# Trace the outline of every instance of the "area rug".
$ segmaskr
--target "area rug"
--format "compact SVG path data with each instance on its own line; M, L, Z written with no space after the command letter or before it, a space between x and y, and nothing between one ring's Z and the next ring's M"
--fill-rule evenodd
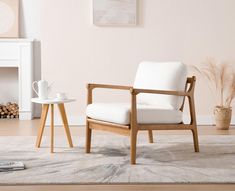
M49 137L43 137L42 144L42 148L36 150L35 145L36 137L24 137L20 136L16 137L0 137L0 161L20 161L24 162L26 166L26 170L9 172L0 172L0 185L9 184L91 184L152 183L235 183L235 136L230 135L200 136L200 153L195 153L193 149L192 139L192 135L163 135L155 136L155 144L148 144L147 135L142 134L138 137L137 156L137 165L130 165L129 160L129 138L111 134L107 135L94 135L92 140L92 150L91 154L84 154L84 137L73 137L75 148L69 148L65 137L55 137L55 154L50 154L49 145L50 141Z

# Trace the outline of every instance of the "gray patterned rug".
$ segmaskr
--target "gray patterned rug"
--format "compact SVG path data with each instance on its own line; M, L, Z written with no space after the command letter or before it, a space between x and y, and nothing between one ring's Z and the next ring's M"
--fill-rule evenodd
M111 134L107 135L93 135L92 154L84 154L84 138L78 137L73 137L75 148L71 149L67 147L67 142L65 137L55 137L55 154L49 154L49 137L44 137L42 141L42 148L38 149L34 148L36 137L0 137L0 160L21 161L25 163L27 169L22 171L6 172L0 172L0 184L86 184L91 183L95 184L104 183L114 184L123 183L235 183L235 136L228 135L204 136L200 136L200 153L193 153L192 137L187 135L160 135L155 137L156 143L150 145L147 140L147 136L140 135L138 140L137 155L137 165L133 166L129 165L129 141L126 137Z

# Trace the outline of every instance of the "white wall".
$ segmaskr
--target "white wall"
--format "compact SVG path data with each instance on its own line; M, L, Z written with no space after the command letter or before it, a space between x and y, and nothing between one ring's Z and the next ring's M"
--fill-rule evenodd
M21 30L26 36L35 37L41 41L42 69L42 76L49 81L54 83L53 95L57 92L66 92L70 96L76 98L77 102L67 106L69 116L79 120L78 116L83 116L86 103L86 91L85 84L89 82L124 84L132 84L138 64L141 60L154 60L159 61L180 60L187 64L199 64L208 57L214 57L220 60L224 60L235 61L235 40L234 36L235 32L235 24L234 20L235 16L235 0L139 0L138 3L139 24L135 27L97 27L92 24L92 0L22 0L25 18L25 30ZM208 116L212 113L212 109L214 104L212 96L206 87L203 82L198 81L196 92L196 103L197 113L202 119L208 120ZM104 94L98 93L98 99L107 101L121 99L122 101L128 99L123 93L109 97L113 94Z
M40 21L42 11L41 6L40 0L20 0L20 37L23 37L32 38L36 40L40 40L41 36L41 19Z

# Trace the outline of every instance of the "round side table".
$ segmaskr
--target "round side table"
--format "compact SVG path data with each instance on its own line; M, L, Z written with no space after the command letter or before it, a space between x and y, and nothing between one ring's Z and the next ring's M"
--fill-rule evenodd
M38 98L32 98L31 101L35 103L42 104L41 120L41 124L39 129L36 143L36 147L39 148L41 143L42 137L44 130L47 116L49 108L50 106L51 116L50 124L51 138L51 153L55 152L54 151L54 105L57 104L60 112L64 127L67 136L68 142L70 147L74 147L73 146L72 140L69 128L68 122L64 105L66 103L77 101L74 99L68 99L64 100L54 99L50 99L42 100Z

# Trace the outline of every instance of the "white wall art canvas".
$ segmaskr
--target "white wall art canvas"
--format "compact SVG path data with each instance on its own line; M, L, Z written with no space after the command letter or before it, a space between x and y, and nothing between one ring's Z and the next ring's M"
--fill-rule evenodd
M136 5L136 0L93 0L93 23L96 25L136 25Z
M0 0L0 37L18 37L19 35L19 0Z

